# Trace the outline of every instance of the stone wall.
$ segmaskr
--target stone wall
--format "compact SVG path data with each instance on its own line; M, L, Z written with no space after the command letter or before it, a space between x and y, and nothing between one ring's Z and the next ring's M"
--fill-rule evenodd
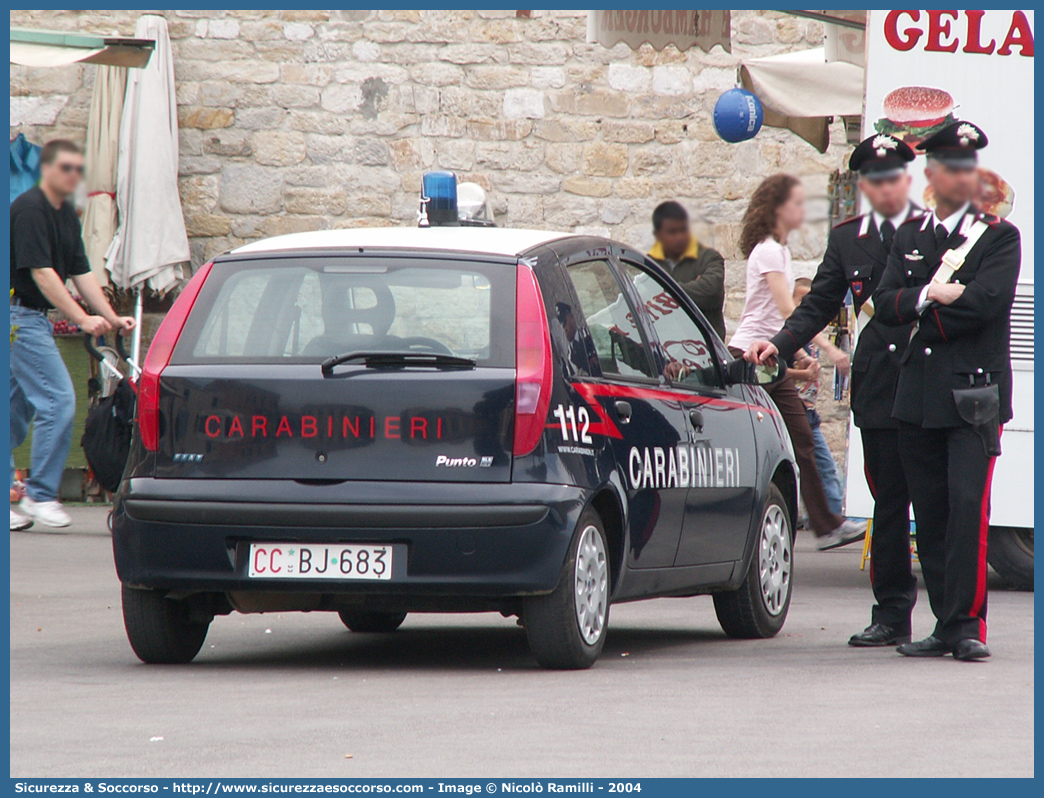
M718 95L734 85L740 58L818 46L823 36L820 24L775 12L733 12L733 53L611 48L585 42L585 11L533 11L528 19L509 11L166 11L174 51L181 136L180 185L194 265L245 241L286 232L363 225L414 224L422 171L447 168L487 188L499 224L604 233L645 249L651 243L650 212L659 201L676 197L693 212L700 237L727 258L727 316L734 322L743 304L743 264L737 248L738 224L750 192L761 178L781 170L804 177L812 200L809 227L791 243L800 270L809 271L825 246L826 176L843 162L840 144L822 155L788 132L765 128L753 141L730 146L715 135L710 117ZM37 143L60 135L84 142L94 67L76 65L54 69L11 68L12 135L20 130ZM11 11L11 25L131 35L140 12ZM839 124L831 137L844 142Z

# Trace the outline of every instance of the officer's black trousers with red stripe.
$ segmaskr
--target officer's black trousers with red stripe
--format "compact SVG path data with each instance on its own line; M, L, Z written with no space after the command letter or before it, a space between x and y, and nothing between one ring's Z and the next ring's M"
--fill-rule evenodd
M893 627L898 633L909 634L911 630L911 615L917 596L917 581L912 571L910 545L910 498L899 451L898 428L861 429L865 476L874 500L874 507L870 559L871 581L876 602L872 612L872 622Z
M987 593L986 588L990 489L995 459L986 455L982 440L970 426L936 429L927 429L903 423L899 431L899 448L915 514L918 557L932 610L937 620L934 636L951 646L963 639L986 640Z

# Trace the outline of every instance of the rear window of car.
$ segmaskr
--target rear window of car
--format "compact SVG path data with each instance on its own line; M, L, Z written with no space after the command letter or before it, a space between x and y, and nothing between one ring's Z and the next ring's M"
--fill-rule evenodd
M211 363L310 363L353 351L404 351L447 354L476 360L480 366L514 367L514 270L510 264L400 257L355 257L349 258L289 257L216 263L202 289L171 359L174 364Z

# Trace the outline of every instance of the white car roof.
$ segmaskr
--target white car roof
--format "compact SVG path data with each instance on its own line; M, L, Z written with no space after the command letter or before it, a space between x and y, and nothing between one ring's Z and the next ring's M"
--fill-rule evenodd
M333 250L362 248L427 250L469 252L512 257L543 243L568 237L569 233L535 230L468 227L377 227L328 230L288 234L252 242L234 250L232 254L244 254L309 249Z

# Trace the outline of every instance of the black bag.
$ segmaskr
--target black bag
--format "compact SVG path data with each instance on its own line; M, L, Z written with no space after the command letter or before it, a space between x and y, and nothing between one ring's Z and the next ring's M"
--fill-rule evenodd
M136 397L126 378L118 383L112 395L103 399L87 413L84 434L81 441L87 460L92 469L99 484L111 493L118 489L129 456Z
M994 383L980 386L952 390L958 413L965 422L970 424L983 441L985 454L990 457L1001 456L1000 437L1000 405L999 386Z

